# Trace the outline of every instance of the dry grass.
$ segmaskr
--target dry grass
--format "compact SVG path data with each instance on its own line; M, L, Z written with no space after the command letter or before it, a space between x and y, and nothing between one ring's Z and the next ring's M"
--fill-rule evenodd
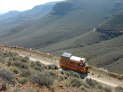
M14 53L13 54L9 52L9 53L5 51L4 52L0 52L0 57L4 57L4 62L0 61L0 65L6 66L6 69L8 69L12 72L15 77L16 85L16 87L10 87L13 85L8 83L6 84L9 85L7 88L8 89L7 92L31 92L31 91L35 92L39 91L37 92L100 92L98 91L108 92L108 91L110 92L108 88L103 86L100 84L94 81L90 80L81 79L81 74L78 73L73 71L61 71L61 72L56 70L56 66L50 66L50 68L46 68L44 65L39 62L34 62L30 61L26 56L25 58L21 57ZM33 91L32 88L35 88ZM90 68L92 68L91 66ZM93 69L95 69L94 67ZM5 53L7 54L4 54Z

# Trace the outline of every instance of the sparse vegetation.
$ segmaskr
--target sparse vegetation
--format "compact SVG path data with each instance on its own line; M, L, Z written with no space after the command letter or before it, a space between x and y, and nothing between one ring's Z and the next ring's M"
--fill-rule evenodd
M55 75L50 72L42 72L36 75L33 75L31 79L32 82L35 83L39 84L40 86L44 86L51 87L52 86L55 79L55 76L52 75Z
M123 11L122 13L123 8L123 4L122 0L118 0L118 2L115 0L92 0L94 1L88 0L68 0L58 3L47 4L42 7L38 6L28 11L21 12L23 13L15 12L11 17L9 14L5 16L0 16L0 44L15 45L22 45L23 47L34 48L46 52L50 58L50 53L57 55L61 55L62 52L67 51L73 53L74 55L86 57L89 64L99 67L107 69L109 71L118 73L123 74ZM109 87L90 79L84 79L82 78L88 75L79 73L73 71L67 70L58 71L58 67L54 64L50 65L45 65L38 61L34 62L27 57L22 57L17 54L10 51L5 51L0 48L0 91L11 92L65 92L63 91L70 92L112 92L112 89ZM122 92L123 90L120 86L116 88L116 92ZM116 77L116 75L112 73L108 75ZM117 79L122 80L122 77L118 77ZM97 76L101 78L102 74ZM93 77L96 75L92 73ZM17 48L16 46L12 48ZM2 88L3 85L4 91ZM116 14L120 12L120 14ZM47 15L43 17L43 15Z
M57 71L57 68L54 68L57 66L52 65L49 67L48 65L47 67L42 64L39 62L33 62L26 58L21 57L16 54L15 57L13 53L13 58L9 55L8 55L4 53L9 53L7 52L0 52L0 58L3 57L4 57L4 62L0 62L0 82L4 83L8 85L6 90L12 92L32 92L29 90L31 87L36 88L32 91L34 92L38 92L35 90L39 90L37 91L42 92L41 90L46 90L44 92L51 92L51 90L55 92L59 92L57 91L62 90L64 89L60 88L61 86L65 88L64 90L68 90L68 92L97 92L101 91L106 92L110 92L110 90L109 88L98 83L92 80L83 79L81 78L81 74L73 71L67 70ZM10 60L11 63L8 67L8 60ZM17 85L16 88L12 88L12 85ZM27 66L28 68L23 67L19 67L22 65ZM21 65L15 64L16 62L21 64ZM40 70L34 67L42 68ZM23 87L24 87L24 89L20 88ZM10 58L12 59L7 59ZM6 69L1 69L4 68ZM3 56L5 55L5 57ZM2 81L1 79L2 77ZM50 68L47 68L48 67ZM92 91L93 90L95 91Z
M116 88L116 92L122 92L123 91L123 87L122 89L120 86Z
M6 69L0 69L0 78L1 78L6 81L10 83L14 83L15 82L15 78L14 74L10 71Z
M29 79L28 79L24 77L23 77L17 81L21 84L24 84L28 82Z
M54 70L59 69L57 68L59 67L54 64L50 65L48 65L47 68L50 69Z

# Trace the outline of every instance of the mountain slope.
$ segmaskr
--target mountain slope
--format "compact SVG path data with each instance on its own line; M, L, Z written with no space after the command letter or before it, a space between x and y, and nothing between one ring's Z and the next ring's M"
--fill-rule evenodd
M112 40L105 41L98 44L93 45L83 48L78 48L78 49L73 51L74 53L76 52L77 54L77 51L80 52L79 54L86 56L90 59L89 60L88 62L91 64L95 65L99 67L104 67L108 69L113 72L123 73L122 71L123 67L122 69L123 61L122 63L123 53L123 43L122 45L123 41L123 36L120 36L120 37L112 39Z
M16 44L21 45L27 47L39 48L43 48L47 46L73 38L77 36L80 36L98 26L98 24L99 24L110 16L121 10L122 6L121 5L118 7L114 6L116 5L116 1L108 0L94 0L93 2L89 0L82 0L84 1L78 0L77 2L74 0L69 0L64 2L58 3L53 7L52 11L42 18L39 18L36 20L26 22L26 23L22 20L23 23L18 25L17 26L18 21L16 24L16 25L12 22L8 23L4 23L7 25L11 23L13 25L9 27L10 28L5 27L1 24L2 25L1 30L1 34L0 39L1 37L1 43L14 45ZM117 9L117 11L114 11L114 9ZM19 20L18 20L19 22L21 21ZM5 33L8 32L10 33Z
M42 7L40 11L40 6L36 7L32 10L23 12L18 14L18 12L13 13L13 16L9 16L8 18L7 14L1 21L2 16L0 19L0 44L14 45L18 45L30 48L33 48L41 50L46 52L50 52L59 55L59 52L61 55L61 52L65 51L69 51L74 53L77 55L83 56L87 57L89 65L90 64L92 64L101 67L109 69L111 71L115 72L122 73L122 52L123 46L122 42L123 38L122 32L123 34L123 14L122 12L123 8L122 4L123 4L122 0L117 1L113 0L92 0L94 1L86 0L78 0L77 2L74 0L66 0L68 1L61 2L54 4L49 5L44 8L48 8L48 12L42 17ZM116 69L118 66L120 70ZM118 13L121 12L120 14ZM116 66L115 68L113 67Z
M28 28L29 28L31 24L32 24L39 19L44 16L51 11L53 6L54 6L56 2L52 3L49 3L42 5L37 6L29 10L21 12L13 11L11 11L6 14L1 15L0 18L0 30L2 37L5 37L9 35L13 35L17 33L19 33L27 27Z
M57 50L52 51L57 54L61 52L68 51L80 56L84 56L87 57L88 61L88 63L94 65L98 67L102 67L108 69L108 70L113 72L122 73L123 67L122 68L123 62L122 63L123 57L123 35L122 31L123 27L123 20L122 22L123 16L123 12L121 12L121 13L113 17L104 23L100 25L97 29L97 30L91 32L91 35L88 35L88 41L87 41L88 43L90 39L93 44L89 44L85 46L81 45L82 43L83 45L83 39L79 39L78 41L75 39L73 40L75 41L71 44L71 42L72 41L68 41L69 42L68 44L67 43L67 41L66 41L68 48L61 48ZM95 36L97 37L95 38L99 38L103 35L102 34L106 37L109 38L104 40L104 36L103 38L102 36L103 40L98 40L99 42L94 44L94 42L93 41ZM79 41L79 45L75 47L70 48L69 45L68 45L70 43L71 45L72 47L74 43L75 43ZM95 33L100 33L96 36ZM93 37L92 33L94 34L94 37ZM54 47L50 47L53 48L55 47L55 44ZM58 43L56 46L57 48ZM64 44L63 42L62 45ZM96 39L95 41L97 41Z
M96 28L95 28L92 30L81 35L68 40L56 43L46 47L47 48L40 49L42 50L50 52L61 50L66 50L71 48L71 49L88 46L89 45L95 44L105 40L109 40L113 38L117 37L123 34L123 20L122 22L123 18L123 12L117 14L105 21Z

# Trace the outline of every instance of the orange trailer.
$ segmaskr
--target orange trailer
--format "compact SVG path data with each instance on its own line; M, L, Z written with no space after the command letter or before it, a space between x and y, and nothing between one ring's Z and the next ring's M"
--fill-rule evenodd
M72 70L80 72L87 73L88 68L87 67L86 65L85 58L78 57L74 56L71 55L73 54L67 53L66 52L62 54L60 61L60 67L63 68Z

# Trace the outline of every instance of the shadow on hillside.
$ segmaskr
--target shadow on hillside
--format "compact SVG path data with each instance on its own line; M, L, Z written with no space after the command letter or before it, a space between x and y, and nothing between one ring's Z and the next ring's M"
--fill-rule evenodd
M80 77L83 79L87 77L88 75L88 73L80 73Z

